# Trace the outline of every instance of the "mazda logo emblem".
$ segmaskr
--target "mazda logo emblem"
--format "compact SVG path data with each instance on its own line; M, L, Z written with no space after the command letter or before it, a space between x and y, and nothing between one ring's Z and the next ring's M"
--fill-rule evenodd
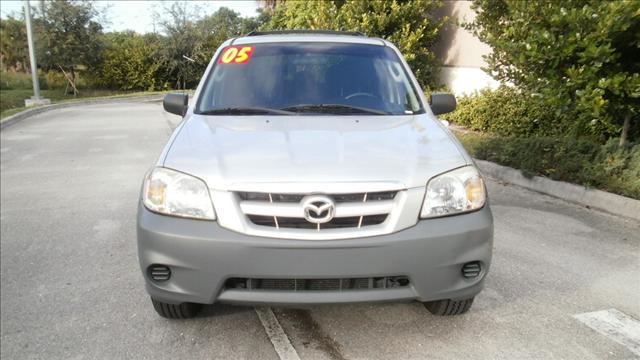
M318 224L327 223L333 219L335 211L335 205L332 199L326 196L318 195L313 195L302 198L302 205L304 213L304 218L311 223Z

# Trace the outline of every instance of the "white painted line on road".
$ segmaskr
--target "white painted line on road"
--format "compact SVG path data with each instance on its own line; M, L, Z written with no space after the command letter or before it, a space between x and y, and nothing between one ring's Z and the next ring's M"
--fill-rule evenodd
M299 356L271 309L267 307L256 307L255 310L269 338L281 360L300 360Z
M636 355L640 356L640 321L637 320L616 309L610 309L594 312L578 314L572 316L596 331L623 345Z

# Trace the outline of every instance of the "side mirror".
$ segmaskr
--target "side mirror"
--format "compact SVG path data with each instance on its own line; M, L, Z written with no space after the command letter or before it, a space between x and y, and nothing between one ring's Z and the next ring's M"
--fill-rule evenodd
M163 104L164 110L170 113L182 116L186 114L188 107L188 94L169 93L164 97Z
M448 113L454 111L456 107L456 102L455 98L452 94L439 92L431 93L431 101L430 105L434 115L438 115Z

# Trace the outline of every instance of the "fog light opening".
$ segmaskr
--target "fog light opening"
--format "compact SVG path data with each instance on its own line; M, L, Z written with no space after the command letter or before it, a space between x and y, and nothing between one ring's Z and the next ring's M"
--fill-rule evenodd
M475 261L473 262L469 262L463 265L461 270L462 272L462 276L465 278L470 279L478 277L481 273L482 271L482 267L480 262L479 261Z
M171 276L171 271L169 267L165 265L153 264L148 267L148 274L151 279L157 282L161 282L168 281Z

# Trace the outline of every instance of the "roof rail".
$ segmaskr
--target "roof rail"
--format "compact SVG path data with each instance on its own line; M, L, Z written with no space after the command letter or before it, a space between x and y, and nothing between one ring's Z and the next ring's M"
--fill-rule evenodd
M263 31L252 31L245 35L248 36L252 36L273 35L296 34L314 34L337 35L360 36L366 36L363 32L347 31L325 30L317 30L295 29L291 30L285 30Z

